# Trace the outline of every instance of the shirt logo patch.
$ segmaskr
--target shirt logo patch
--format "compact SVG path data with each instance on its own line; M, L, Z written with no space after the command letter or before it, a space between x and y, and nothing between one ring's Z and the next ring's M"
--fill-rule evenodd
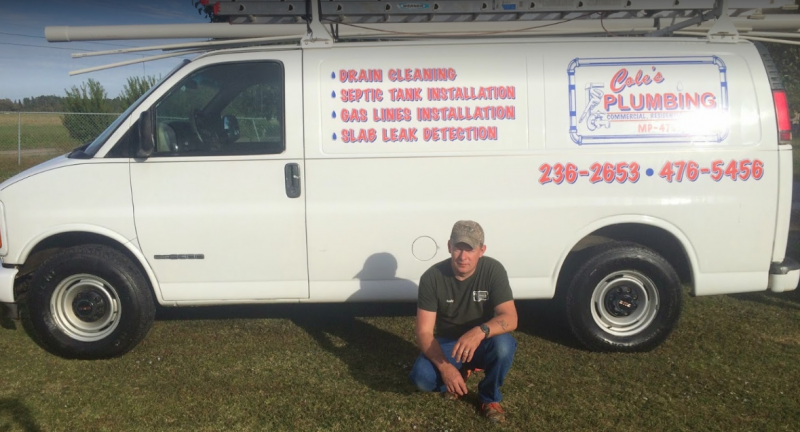
M453 299L450 299L446 300L446 303L453 303L454 301Z
M483 302L487 300L488 298L488 291L473 291L472 296L473 297L473 301L478 302Z

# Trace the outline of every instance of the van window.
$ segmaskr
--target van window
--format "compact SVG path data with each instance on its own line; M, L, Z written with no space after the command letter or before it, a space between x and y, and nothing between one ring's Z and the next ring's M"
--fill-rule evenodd
M277 154L284 152L284 78L283 65L278 62L247 62L215 65L199 69L182 80L155 106L156 125L154 157Z

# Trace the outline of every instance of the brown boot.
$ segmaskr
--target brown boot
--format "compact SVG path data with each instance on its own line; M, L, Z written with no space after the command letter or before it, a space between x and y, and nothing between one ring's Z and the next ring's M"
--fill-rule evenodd
M505 420L505 414L503 409L498 402L491 402L493 403L481 404L481 414L489 420L496 423L503 423Z

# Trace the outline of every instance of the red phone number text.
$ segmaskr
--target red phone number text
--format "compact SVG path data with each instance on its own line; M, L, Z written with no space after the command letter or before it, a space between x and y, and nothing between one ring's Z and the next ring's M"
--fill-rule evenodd
M728 162L721 160L716 160L711 163L710 167L705 167L701 168L697 162L691 161L666 162L659 174L661 178L665 179L669 182L681 182L685 179L692 182L696 181L701 175L709 175L711 179L718 182L725 178L735 181L739 180L746 181L750 179L759 180L764 176L764 166L763 162L757 159L752 160L748 159L741 160L732 160Z
M542 174L538 182L543 185L548 183L559 184L565 183L572 184L576 183L580 177L589 177L590 183L624 183L629 182L634 183L638 181L641 177L639 164L635 162L628 163L624 162L614 164L610 163L595 163L590 166L588 170L579 170L577 165L571 163L563 164L559 163L553 164L543 164L538 168Z

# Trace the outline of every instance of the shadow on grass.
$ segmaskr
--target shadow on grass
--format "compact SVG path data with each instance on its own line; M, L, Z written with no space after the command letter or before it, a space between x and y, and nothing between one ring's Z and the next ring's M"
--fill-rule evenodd
M782 293L774 293L769 291L756 293L738 294L731 295L730 297L740 300L753 302L768 306L791 310L800 310L800 290L796 290Z
M186 308L158 308L157 320L209 320L273 318L288 319L301 328L315 340L321 348L337 356L347 367L353 379L376 391L406 394L414 390L407 378L411 366L418 353L417 347L409 341L363 321L358 317L407 317L412 320L416 311L416 305L412 303L392 303L386 304L364 303L345 303L341 304L282 304L198 307Z
M0 431L21 430L28 432L37 432L41 430L36 424L28 408L16 399L0 399Z
M417 347L406 340L353 317L319 317L305 316L293 319L293 322L307 332L322 348L338 357L348 368L352 378L375 391L407 394L415 392L407 378L414 360L419 352Z
M416 306L412 303L325 303L323 304L267 304L183 307L157 307L156 320L170 321L179 320L261 319L266 318L277 318L294 320L306 317L326 317L340 319L346 319L358 316L369 317L378 317L415 316Z
M556 298L552 300L519 300L515 302L518 313L518 326L517 331L566 347L586 351L584 347L574 338L569 328L564 315L564 309Z
M14 321L5 315L5 314L1 309L0 312L0 328L11 330L16 330L16 325Z

